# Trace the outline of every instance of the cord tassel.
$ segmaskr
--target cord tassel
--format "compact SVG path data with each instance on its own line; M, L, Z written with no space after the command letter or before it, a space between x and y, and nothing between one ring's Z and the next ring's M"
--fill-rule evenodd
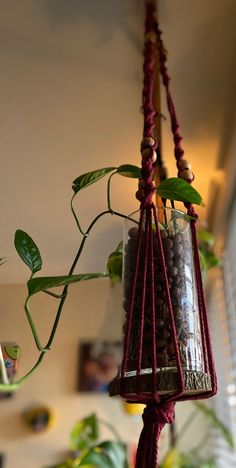
M170 424L174 422L175 412L175 403L172 401L165 402L159 403L149 403L146 407L143 413L143 419L144 425L140 437L137 451L135 468L157 468L158 448L158 443L162 430L167 422Z

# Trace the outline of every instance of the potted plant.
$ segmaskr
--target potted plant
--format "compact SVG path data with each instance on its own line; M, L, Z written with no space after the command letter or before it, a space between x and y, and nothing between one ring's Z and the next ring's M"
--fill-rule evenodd
M37 276L42 269L43 263L39 248L29 234L22 230L17 230L15 234L15 247L20 257L30 270L29 279L27 283L27 295L24 305L24 311L32 333L34 341L39 353L37 361L29 371L21 378L12 382L0 384L0 392L12 392L17 390L21 384L27 380L30 375L34 372L43 360L46 354L51 348L61 316L68 292L69 285L73 283L98 278L102 278L110 276L114 279L114 272L111 272L111 264L116 256L120 258L120 246L117 250L115 255L110 256L108 268L105 273L94 273L74 274L75 269L79 261L82 252L93 228L102 218L108 215L126 219L130 217L123 213L113 210L111 202L111 184L112 178L116 175L139 179L141 178L141 169L135 165L126 164L118 167L109 167L103 168L83 174L75 179L72 186L73 194L71 201L71 210L77 226L82 236L79 247L68 274L63 276ZM75 199L81 191L105 177L109 175L107 185L107 209L97 215L90 223L86 229L82 229L75 207ZM32 316L31 307L31 298L40 292L54 297L58 302L56 316L50 334L46 343L42 343ZM170 178L163 181L156 189L158 195L164 200L176 200L189 203L202 204L202 199L198 192L185 181L179 178ZM60 294L56 293L54 288L61 288Z

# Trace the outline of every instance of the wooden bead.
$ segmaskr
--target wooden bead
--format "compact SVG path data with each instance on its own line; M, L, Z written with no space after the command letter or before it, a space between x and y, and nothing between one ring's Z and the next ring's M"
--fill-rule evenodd
M189 170L191 169L191 165L187 160L183 159L179 161L178 164L178 168L183 170L185 169L189 169Z
M141 143L141 151L145 148L151 146L149 147L154 147L156 142L155 143L155 139L151 137L144 137Z
M147 160L151 159L151 162L154 163L156 162L157 156L156 152L152 149L154 148L146 147L148 148L145 148L141 151L142 155L142 160L145 161L149 161Z
M194 175L191 170L186 169L180 172L180 178L181 178L186 181L190 183L194 180Z

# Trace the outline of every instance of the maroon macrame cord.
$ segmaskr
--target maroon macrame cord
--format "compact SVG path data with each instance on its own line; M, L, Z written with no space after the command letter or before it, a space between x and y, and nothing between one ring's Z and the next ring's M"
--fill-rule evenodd
M198 251L198 246L195 221L191 220L191 224L192 242L193 244L194 260L198 294L200 323L202 339L204 363L206 372L209 370L212 378L212 391L206 392L202 396L202 398L215 395L217 392L217 383L215 367L213 357L213 353L211 339L208 322L205 300L201 274L201 270ZM160 71L166 92L166 99L170 117L174 143L174 153L178 170L178 175L179 177L181 168L180 163L184 155L184 151L181 145L182 137L179 131L180 126L176 114L175 108L170 89L170 78L166 67L167 57L161 36L163 36L156 21L155 28L158 40L159 55L160 61ZM188 215L197 219L197 215L192 204L184 203L188 211ZM149 5L153 15L155 12L153 5ZM188 183L193 183L191 179ZM193 400L195 398L194 394L192 398ZM201 395L197 398L201 399Z
M154 154L156 143L153 137L153 131L155 127L154 120L156 113L153 103L153 98L157 52L157 43L159 47L160 71L166 91L167 104L170 115L174 144L174 150L179 176L181 171L181 160L183 159L184 151L181 146L182 137L179 132L179 126L169 85L170 81L166 65L166 55L161 37L161 33L156 22L154 4L146 3L146 10L144 64L143 103L144 125L143 135L147 150L146 154L142 153L142 179L144 183L143 193L139 198L141 202L140 209L140 215L135 258L135 267L127 317L127 327L124 339L124 357L122 362L120 378L120 394L129 401L148 403L143 415L144 426L141 434L137 453L136 468L157 468L158 441L162 429L166 423L172 423L174 419L175 400L196 399L196 395L184 395L185 386L174 316L171 300L165 259L161 236L155 207L152 200L155 189L152 179L153 172ZM161 401L157 389L157 372L158 364L156 354L156 330L155 283L153 246L153 221L154 221L160 257L161 270L163 276L170 321L176 358L176 363L179 379L179 388L175 393L163 396ZM195 221L191 221L191 228L196 278L198 293L200 324L202 336L205 369L210 371L212 379L212 391L202 393L202 395L197 395L198 399L214 395L217 390L217 384L208 325L198 252ZM140 319L138 333L138 342L137 365L135 379L136 392L132 396L125 387L125 380L128 369L128 363L131 334L133 325L133 314L139 269L141 267L142 274ZM152 364L152 390L148 393L142 390L141 375L143 352L143 341L145 310L145 300L147 288L147 281L149 281L149 289L151 300L151 340L153 349ZM191 204L185 204L189 215L198 218ZM141 244L144 254L141 258Z

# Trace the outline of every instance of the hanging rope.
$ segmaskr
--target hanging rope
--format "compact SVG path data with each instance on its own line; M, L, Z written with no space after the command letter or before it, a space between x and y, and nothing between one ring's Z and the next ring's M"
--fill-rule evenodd
M143 420L144 424L143 429L141 433L136 457L136 468L156 468L158 459L158 443L162 430L166 423L171 424L174 420L174 410L175 406L173 402L164 402L159 405L150 403L145 409L143 415Z
M195 218L191 223L191 228L199 310L199 314L205 370L210 373L212 389L199 394L186 394L185 380L175 321L164 249L156 208L152 200L155 190L155 186L153 182L153 173L156 156L157 143L154 137L155 120L156 112L153 101L157 53L160 58L160 71L165 89L174 142L174 153L178 170L178 176L190 183L194 180L189 163L184 159L184 151L181 145L182 139L174 105L170 90L170 80L166 65L166 55L161 36L161 32L156 21L154 2L146 2L145 40L144 53L144 76L142 102L144 118L143 139L141 143L142 165L141 173L142 177L139 181L139 188L135 196L140 202L140 215L134 257L134 267L128 305L124 341L124 353L119 380L119 394L129 401L143 403L147 405L143 415L143 427L138 446L136 462L136 468L157 468L158 442L162 429L166 423L173 423L175 402L188 399L205 398L216 393L217 387L203 288L202 284L195 223L197 216L192 204L186 204L188 214ZM165 295L165 305L168 311L168 323L175 359L174 365L177 373L177 389L160 396L158 389L159 377L157 370L162 368L162 362L158 362L160 355L157 351L157 338L156 323L159 310L155 300L155 294L158 283L155 274L154 263L154 256L158 253L158 270L162 277L161 286ZM150 386L148 390L144 387L142 370L145 366L144 340L145 336L145 326L148 321L151 332L150 336L151 352L148 363L151 369ZM135 359L136 365L132 379L132 392L127 384L128 376L130 370L129 366L130 352L132 355L132 335L135 331L136 336ZM136 305L139 301L138 310Z

